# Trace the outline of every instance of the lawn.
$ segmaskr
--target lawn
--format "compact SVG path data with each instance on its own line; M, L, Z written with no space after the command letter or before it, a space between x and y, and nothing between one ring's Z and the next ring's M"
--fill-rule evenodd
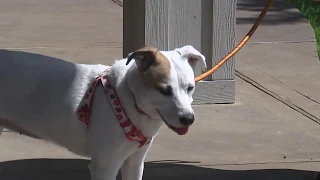
M320 58L320 2L316 2L313 0L289 0L287 1L294 5L297 9L299 9L302 13L309 21L314 30L317 43L317 49L319 60Z

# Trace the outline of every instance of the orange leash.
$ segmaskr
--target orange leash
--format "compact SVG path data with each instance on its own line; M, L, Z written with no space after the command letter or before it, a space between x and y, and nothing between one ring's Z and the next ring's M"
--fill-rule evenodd
M213 67L204 73L200 75L195 78L195 82L201 81L202 80L208 76L212 74L218 69L227 61L239 51L248 41L254 33L260 24L262 20L272 5L274 1L275 0L269 0L268 4L265 7L261 13L253 26L247 34L237 46L227 55L217 64Z

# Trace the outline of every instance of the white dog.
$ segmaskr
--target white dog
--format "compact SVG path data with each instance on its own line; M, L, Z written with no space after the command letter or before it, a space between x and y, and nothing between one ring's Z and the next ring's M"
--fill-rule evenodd
M193 69L198 62L206 69L205 57L191 46L186 46L170 51L159 51L155 48L146 46L129 54L127 58L117 61L113 66L76 64L44 56L28 53L12 51L0 50L0 134L4 127L25 135L53 142L77 154L92 158L89 167L92 180L115 180L120 168L123 180L142 180L145 156L163 121L171 129L181 135L186 134L189 126L194 122L194 113L191 106L195 83Z

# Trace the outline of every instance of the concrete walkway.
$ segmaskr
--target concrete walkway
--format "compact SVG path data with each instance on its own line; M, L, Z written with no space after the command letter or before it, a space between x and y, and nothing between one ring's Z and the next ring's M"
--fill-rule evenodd
M248 44L236 55L236 103L232 105L216 105L194 106L197 120L186 136L178 136L163 126L148 155L144 179L149 180L172 179L214 179L229 180L238 179L281 180L285 179L296 180L311 180L316 171L320 171L320 127L318 123L320 116L320 78L320 64L316 57L314 36L310 26L303 18L299 12L282 0L278 0ZM81 0L76 2L68 0L58 1L30 0L27 4L24 0L6 0L0 2L0 48L15 49L52 56L75 62L112 64L113 60L122 56L122 8L111 1L97 1ZM88 161L52 144L36 140L6 131L0 138L0 180L37 180L72 179L89 180ZM262 0L238 0L237 38L238 42L247 32L266 2Z

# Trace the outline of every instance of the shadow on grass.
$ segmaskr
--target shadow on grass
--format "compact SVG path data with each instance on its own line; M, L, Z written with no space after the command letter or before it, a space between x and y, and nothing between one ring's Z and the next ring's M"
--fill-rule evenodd
M148 162L147 161L143 180L194 180L198 179L211 180L211 179L218 180L232 180L236 179L243 180L306 180L312 180L316 172L295 170L283 169L257 170L247 170L243 171L225 170L207 168L190 165L186 165L182 163L178 164L173 161L159 161L157 162ZM27 159L25 160L19 160L3 162L0 163L0 179L3 180L68 180L72 179L81 180L90 180L90 175L87 166L89 162L88 160L76 159Z

